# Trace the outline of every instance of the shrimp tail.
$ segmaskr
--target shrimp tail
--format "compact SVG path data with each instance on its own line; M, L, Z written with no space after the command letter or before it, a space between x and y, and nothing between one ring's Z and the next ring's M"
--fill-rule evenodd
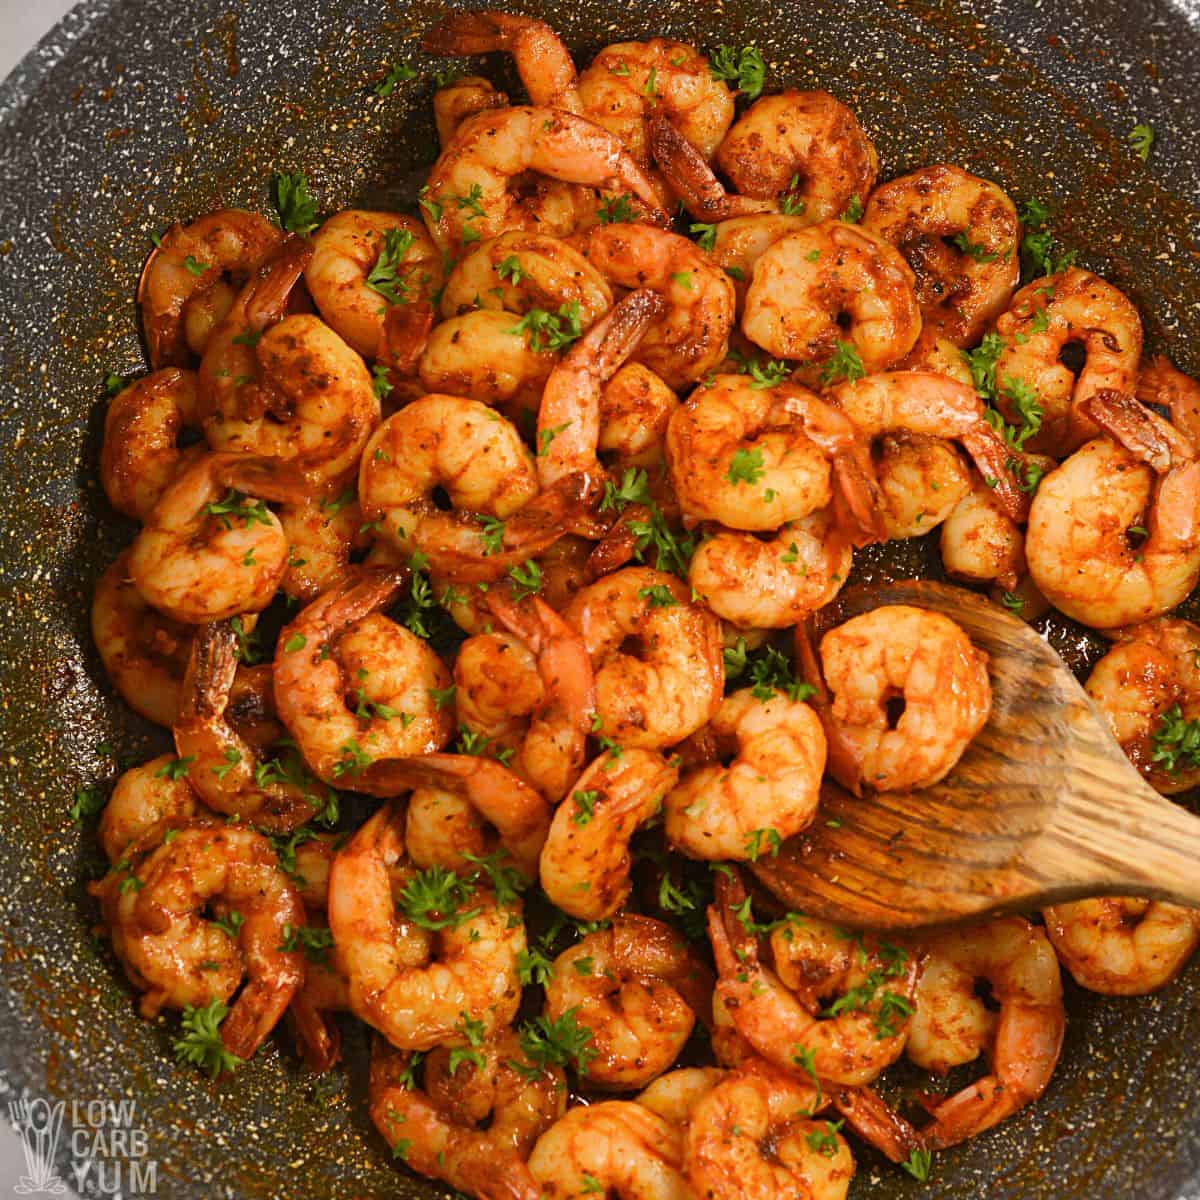
M959 439L992 491L992 495L1000 509L1015 522L1022 523L1027 519L1031 497L1020 489L1010 467L1014 457L1013 451L986 421L980 420L979 424L960 435Z
M652 156L691 216L698 220L719 221L738 216L777 212L779 207L775 202L728 194L699 150L680 133L664 113L649 121L648 142Z
M406 568L356 568L301 612L294 625L320 629L322 646L354 623L390 604L412 575ZM285 648L296 629L289 625L280 632L279 647ZM312 654L319 653L323 646L311 647Z
M1137 399L1115 390L1105 389L1088 398L1082 406L1089 417L1107 434L1160 475L1164 474L1179 461L1195 457L1189 442L1171 426Z
M844 736L841 724L833 718L831 697L814 646L815 632L811 618L795 626L794 637L795 658L801 676L815 691L810 701L820 720L826 736L828 770L841 784L857 796L862 796L862 769L856 753Z
M293 999L287 1013L287 1018L305 1063L313 1073L322 1074L331 1069L340 1056L340 1033L334 1019L325 1016L311 1003L302 990Z
M495 11L485 10L474 12L456 12L447 15L422 37L420 48L425 53L437 56L473 56L488 53L512 50L517 30L505 19L509 14Z
M645 505L631 503L622 513L593 548L586 562L585 573L588 582L592 582L619 569L634 558L637 551L639 537L634 531L634 525L649 523L652 511Z
M1171 423L1194 444L1200 444L1200 383L1179 371L1166 356L1158 355L1141 367L1136 387L1136 397L1144 403L1161 406L1169 411Z
M263 259L246 289L243 297L247 324L251 331L260 332L284 316L293 291L302 278L313 253L313 244L306 238L294 235L285 239L281 245Z
M926 1148L925 1138L870 1087L860 1086L835 1090L831 1096L832 1103L852 1130L896 1165L907 1161L914 1151Z
M409 304L390 305L385 315L376 356L379 363L404 375L412 372L425 349L434 323L434 313L429 301L420 300Z
M193 721L217 721L224 714L238 665L238 639L230 621L221 621L199 626L193 640L184 679L178 725Z
M212 455L212 475L218 483L257 498L275 503L300 504L311 495L311 487L302 471L294 466L281 463L276 458L235 452L220 452Z

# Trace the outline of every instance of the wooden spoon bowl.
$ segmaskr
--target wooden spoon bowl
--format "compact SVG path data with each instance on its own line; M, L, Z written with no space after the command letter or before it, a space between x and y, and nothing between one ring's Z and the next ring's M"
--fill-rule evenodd
M898 929L950 923L1101 894L1143 895L1200 907L1200 820L1155 792L1129 763L1102 716L1052 648L1024 622L975 593L936 582L914 581L850 589L835 604L830 625L885 605L908 604L941 613L955 620L988 656L994 704L988 721L946 780L919 791L854 795L827 779L819 811L813 826L784 844L777 856L751 864L758 879L790 908L851 925Z

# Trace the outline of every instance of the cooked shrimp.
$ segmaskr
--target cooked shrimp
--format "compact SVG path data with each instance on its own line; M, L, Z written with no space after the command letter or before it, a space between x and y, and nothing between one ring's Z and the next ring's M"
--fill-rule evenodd
M1059 959L1080 986L1107 995L1145 995L1165 987L1178 975L1200 942L1200 912L1169 903L1129 897L1090 898L1045 909L1046 932Z
M593 265L612 282L626 289L650 288L661 293L669 304L665 314L649 327L634 357L660 376L669 387L678 390L705 377L724 359L735 314L735 296L731 280L694 243L683 237L645 224L618 223L598 226L588 234L585 253Z
M464 397L499 409L513 421L535 417L547 379L560 357L541 342L515 335L517 323L511 313L479 309L436 324L422 353L418 368L422 387L428 392Z
M175 225L163 235L143 270L137 295L152 368L189 367L205 350L204 343L189 342L186 329L190 308L204 302L206 295L219 285L226 274L240 285L281 242L281 232L262 216L241 210L223 209L205 215L186 226Z
M537 555L566 531L570 513L588 511L587 498L599 482L576 489L576 475L562 479L560 488L539 495L534 459L514 426L480 402L438 394L422 397L384 422L364 450L359 477L360 504L367 519L382 521L380 535L404 554L423 553L434 569L467 583L499 579L512 566ZM432 495L437 487L445 487L453 510L443 513Z
M921 330L921 317L915 294L915 276L903 258L888 242L860 228L832 219L779 239L760 256L745 301L742 330L752 342L776 358L799 359L805 364L796 377L810 385L835 370L831 360L843 345L854 351L866 372L886 370L909 353Z
M770 629L791 627L833 600L849 576L853 554L851 538L827 508L781 526L773 538L764 541L759 534L718 531L698 545L690 564L688 578L690 585L716 615L740 628Z
M435 91L432 104L440 146L443 150L450 144L459 126L470 117L487 110L507 107L509 103L507 95L499 90L488 79L474 75L465 75L457 78Z
M515 107L479 113L463 122L431 170L424 193L424 213L431 236L441 249L455 254L464 243L491 238L509 230L535 228L535 223L523 197L511 186L518 176L531 172L557 180L611 191L632 193L659 223L666 223L651 180L611 133L583 118L561 109L545 107ZM569 234L573 229L541 229L552 235Z
M135 986L143 992L139 1007L142 1016L150 1020L165 1007L178 1008L228 1002L246 976L246 982L221 1026L224 1047L239 1058L250 1058L283 1014L305 976L302 953L282 949L285 926L304 926L304 908L293 886L278 869L274 852L266 838L242 826L196 824L177 830L172 839L118 864L90 890L100 899L115 951ZM234 934L204 915L208 904L222 921L232 922L234 912L241 917Z
M915 273L917 295L925 325L962 347L974 345L997 316L1007 308L1019 280L1020 262L1017 250L1021 230L1013 202L998 185L948 164L934 164L887 182L870 193L861 225L896 246Z
M151 512L129 551L128 570L135 587L150 604L172 618L186 623L200 623L261 610L270 602L287 567L288 547L281 526L264 501L293 502L303 493L303 481L273 458L231 453L213 453L202 456L171 482Z
M411 963L402 952L405 920L398 918L388 871L403 857L402 813L386 806L369 819L336 856L330 874L328 916L335 943L336 965L348 982L351 1010L401 1049L426 1050L442 1042L454 1043L463 1037L459 1029L466 1020L481 1023L485 1035L506 1026L515 1016L521 993L516 960L525 947L525 929L518 909L500 907L493 895L475 887L461 909L439 911L432 924L436 928L434 962Z
M676 1127L685 1130L697 1105L727 1075L726 1071L718 1067L677 1068L658 1077L636 1097L636 1101Z
M447 13L421 40L421 50L426 53L441 56L475 55L502 52L512 55L520 78L533 103L577 112L581 111L575 91L576 68L567 48L551 26L539 20L498 10Z
M973 377L964 352L930 326L923 326L922 332L910 353L896 365L895 370L908 370L943 374L960 383L973 386Z
M538 671L536 655L521 638L503 630L477 633L462 643L454 663L455 709L459 727L486 738L493 753L505 753L516 771L524 773L519 753L533 712L545 699L544 685ZM492 616L491 609L483 609L487 615Z
M533 309L555 312L563 306L576 306L580 327L586 331L613 306L613 294L606 280L578 249L560 238L516 230L471 247L460 259L448 276L440 305L446 319L477 308L523 314Z
M996 499L1014 519L1023 520L1028 512L1029 498L1020 488L1012 470L1022 462L984 418L983 403L973 388L937 373L905 371L885 373L838 385L832 390L833 399L866 437L873 438L889 433L952 439L960 443L974 461L981 476L993 488Z
M501 844L519 868L531 879L536 875L539 855L545 843L550 822L550 807L541 795L498 761L476 755L428 753L410 757L379 760L365 769L357 785L361 789L377 795L393 795L410 788L451 793L464 798L478 816L495 827Z
M616 754L605 752L584 770L555 814L540 860L541 886L552 903L580 920L604 920L619 910L631 891L629 842L638 828L659 812L664 798L677 781L678 771L660 755L647 749L628 748Z
M611 928L589 934L556 957L546 989L546 1016L556 1023L570 1011L579 1027L590 1030L589 1054L582 1066L581 1076L597 1087L621 1090L639 1089L671 1067L690 1036L698 1014L708 1014L712 981L708 968L673 929L653 918L630 914L617 915Z
M665 799L665 828L672 845L693 857L715 861L752 859L807 827L815 816L826 757L826 738L815 710L778 692L762 701L745 688L727 697L709 725L719 749L734 748L734 757L726 764L719 763L693 770Z
M943 523L971 488L972 475L953 444L944 438L918 434L891 434L878 439L875 444L875 474L885 502L882 513L883 521L889 540L922 536Z
M97 582L93 598L91 616L92 636L109 679L119 695L139 715L159 725L171 726L176 719L194 627L160 613L149 604L132 581L129 563L130 553L127 549L106 569Z
M830 769L844 786L858 792L864 785L878 791L896 791L930 786L947 775L986 722L992 708L987 654L974 646L960 627L943 615L904 605L890 605L856 616L824 635L819 646L824 676L833 698L830 714L839 742L849 750L849 764L831 758ZM903 699L903 711L894 722L887 706L898 697Z
M277 515L289 545L287 568L279 586L293 600L308 602L340 581L349 569L352 553L365 547L364 520L354 492L348 491L335 498L317 499L309 496L297 503L280 506Z
M1049 1082L1061 1051L1065 1022L1059 965L1045 932L1019 917L1006 917L981 926L931 936L921 947L929 956L918 988L907 1052L919 1066L941 1073L987 1052L992 1072L931 1109L933 1121L920 1132L931 1149L954 1145L987 1130L1041 1096ZM976 983L986 980L999 1013L990 1012L977 992Z
M766 250L785 237L813 223L800 216L779 214L760 214L722 220L715 225L709 255L713 262L727 273L733 281L739 315L744 311L745 297L757 263Z
M506 1033L472 1051L469 1059L450 1072L447 1067L449 1051L439 1048L424 1061L425 1088L419 1091L412 1081L412 1059L377 1037L372 1046L368 1101L372 1120L391 1148L394 1157L415 1171L485 1200L537 1200L538 1189L524 1162L534 1142L565 1110L566 1086L560 1070L531 1068L512 1033Z
M442 258L419 219L393 213L351 209L340 212L326 220L312 237L312 256L304 272L304 280L321 316L348 345L364 357L390 363L389 327L396 319L405 320L404 309L429 300L442 284Z
M367 441L380 419L380 403L363 359L320 319L307 313L288 316L267 328L251 346L235 341L244 328L236 317L242 302L241 297L230 316L213 334L200 369L200 388L205 434L213 448L263 454L295 465L317 489L333 491L357 463Z
M1029 449L1064 457L1098 432L1095 423L1084 411L1087 401L1108 389L1129 394L1135 390L1142 345L1142 325L1136 308L1121 292L1089 271L1073 268L1031 283L1014 295L1010 308L996 320L996 329L1004 344L995 366L999 407L1009 419L1018 416L1011 394L1013 383L1033 390L1042 413L1040 431L1028 440ZM1066 364L1062 356L1073 351L1083 360L1076 370Z
M663 448L670 418L679 406L679 399L660 377L640 363L628 363L620 368L602 388L600 400L598 451L617 467L640 466L652 477L663 467Z
M1084 688L1106 718L1110 728L1130 760L1156 789L1167 795L1189 790L1200 782L1200 754L1190 752L1181 738L1190 722L1200 717L1200 626L1175 618L1158 618L1119 632L1114 647L1095 664Z
M651 165L650 126L658 119L667 121L706 160L711 160L728 133L734 117L734 99L725 83L713 77L708 59L690 45L661 37L642 42L618 42L602 49L578 79L577 92L584 114L617 136L641 166Z
M162 755L123 772L101 814L97 834L99 843L110 863L118 863L133 844L161 841L161 832L190 821L197 809L196 796L186 779L177 778L168 768L175 761L173 755Z
M168 367L130 383L110 401L105 418L104 439L100 456L100 479L112 507L135 519L144 520L170 482L202 452L202 448L181 449L177 442L184 428L198 428L195 373Z
M270 833L294 829L327 808L332 794L309 775L299 758L286 752L266 760L231 726L226 713L237 668L237 637L229 622L200 626L193 641L179 714L173 730L177 753L187 767L187 779L205 804L220 813L252 823Z
M1011 592L1025 572L1024 535L1021 529L995 502L992 490L980 481L974 483L941 525L940 550L944 568L949 575L972 582L995 582Z
M812 1119L821 1102L816 1088L760 1060L745 1064L729 1074L698 1102L685 1132L685 1172L696 1195L715 1200L772 1200L789 1195L801 1200L844 1200L856 1167L849 1149L834 1123Z
M1185 375L1171 364L1165 356L1159 355L1142 364L1137 380L1136 395L1139 400L1168 409L1171 422L1193 444L1200 443L1200 382Z
M1200 468L1191 444L1148 409L1116 393L1100 393L1084 410L1124 444L1100 437L1084 445L1041 482L1032 505L1026 537L1026 554L1033 582L1048 601L1065 614L1097 629L1114 629L1162 615L1184 600L1200 578L1200 511L1197 504Z
M596 711L594 678L588 649L582 638L548 605L536 596L524 605L516 605L494 590L486 601L499 620L534 652L542 693L531 712L531 719L519 752L522 770L552 803L561 799L583 766L587 740Z
M682 1170L682 1132L640 1104L623 1101L607 1101L571 1108L539 1139L530 1156L528 1167L540 1187L542 1200L585 1200L590 1194L617 1195L626 1200L696 1200Z
M795 1076L857 1086L872 1081L903 1052L919 969L918 958L870 939L839 938L837 928L805 918L789 922L772 936L772 946L778 944L777 967L805 986L796 993L785 987L779 975L760 961L757 929L752 918L749 898L740 877L733 873L717 880L717 904L709 910L708 923L718 974L717 996L733 1019L739 1034L763 1057ZM821 1001L852 992L856 1002L822 1009ZM792 926L798 940L794 953L786 935ZM877 974L869 983L871 969Z
M275 696L279 715L312 771L326 783L387 796L395 792L373 790L365 770L374 761L440 750L453 734L453 717L448 710L438 707L432 693L445 690L451 682L447 668L423 640L378 612L394 599L402 578L394 572L366 572L350 577L303 609L280 633L275 660Z
M575 344L547 379L538 415L539 453L537 463L538 477L542 487L550 487L571 472L600 473L598 454L603 387L637 348L666 306L663 298L648 288L630 293Z
M582 634L594 664L598 715L597 731L621 746L653 749L676 744L707 723L720 705L724 676L719 620L711 613L690 602L688 590L676 577L647 568L630 567L608 576L579 591L563 614L565 620Z

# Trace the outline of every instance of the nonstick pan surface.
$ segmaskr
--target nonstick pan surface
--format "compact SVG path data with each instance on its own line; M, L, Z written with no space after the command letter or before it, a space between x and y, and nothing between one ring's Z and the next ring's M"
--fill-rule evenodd
M413 39L449 7L426 0L297 4L287 0L87 0L0 87L0 680L0 978L0 1098L136 1100L162 1194L178 1197L425 1197L435 1190L398 1172L365 1118L364 1038L348 1030L347 1065L316 1083L281 1039L234 1078L215 1084L170 1059L175 1018L142 1023L120 969L92 928L98 914L81 887L96 855L93 836L66 816L74 789L112 781L118 766L103 744L130 758L160 752L166 740L113 700L91 646L86 619L92 583L134 531L110 511L95 480L107 374L144 370L133 296L151 232L223 204L269 210L268 182L276 171L304 170L326 211L352 202L408 207L436 149L429 104L436 64L417 55ZM942 159L995 178L1018 200L1036 196L1051 204L1058 238L1135 300L1146 323L1149 350L1169 349L1182 369L1200 373L1200 17L1194 0L994 0L733 0L680 3L521 0L520 10L549 19L582 57L615 40L667 34L711 50L721 43L756 43L770 64L767 86L825 87L853 106L879 149L884 177ZM1197 969L1163 993L1145 1000L1100 999L1071 988L1064 1058L1044 1099L996 1131L937 1158L934 1178L920 1185L863 1151L852 1197L1002 1200L1175 1200L1200 1196ZM859 573L899 577L935 571L936 553L920 540L862 555ZM1095 639L1060 621L1046 632L1080 671L1101 652ZM372 93L388 62L410 59L420 75L383 100ZM1152 125L1158 139L1148 164L1140 163L1126 139L1136 121ZM495 60L485 69L519 95L507 64ZM59 1140L59 1173L70 1179L66 1136Z

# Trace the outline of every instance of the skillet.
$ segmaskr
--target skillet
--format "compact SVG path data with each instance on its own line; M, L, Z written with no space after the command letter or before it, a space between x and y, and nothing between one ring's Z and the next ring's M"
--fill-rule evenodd
M177 1197L429 1197L436 1189L396 1172L365 1116L365 1039L348 1030L345 1065L317 1084L279 1038L233 1080L218 1085L170 1060L174 1021L140 1022L120 969L91 929L97 913L80 883L96 854L92 834L66 817L74 789L112 781L117 765L102 745L139 760L165 749L165 738L114 701L90 644L86 615L93 581L133 532L108 509L95 479L107 373L143 370L133 295L151 232L223 204L270 210L266 185L275 171L304 170L326 211L349 203L408 206L436 150L429 105L435 64L416 55L414 37L451 6L427 0L331 0L316 6L273 0L84 0L0 88L0 735L0 979L0 1098L135 1100L161 1193ZM1200 373L1200 15L1196 0L839 0L726 0L710 3L519 0L521 10L550 20L581 58L614 40L668 34L712 51L719 43L756 43L770 64L767 88L825 86L853 107L879 148L884 178L943 158L997 179L1018 201L1035 195L1052 205L1057 235L1140 305L1150 351L1169 347L1181 369ZM1044 1099L987 1136L938 1157L933 1179L919 1185L862 1149L852 1197L999 1200L1193 1200L1200 1195L1200 968L1158 996L1139 1001L1096 998L1068 985L1069 1024L1063 1060ZM901 578L938 572L927 538L861 554L858 578ZM1060 619L1042 625L1070 664L1082 673L1101 652L1100 641ZM411 58L421 74L384 100L371 93L387 62ZM1145 166L1126 140L1137 121L1153 126L1158 143ZM485 71L519 96L508 65L497 59ZM66 1136L59 1139L58 1172L70 1180Z

